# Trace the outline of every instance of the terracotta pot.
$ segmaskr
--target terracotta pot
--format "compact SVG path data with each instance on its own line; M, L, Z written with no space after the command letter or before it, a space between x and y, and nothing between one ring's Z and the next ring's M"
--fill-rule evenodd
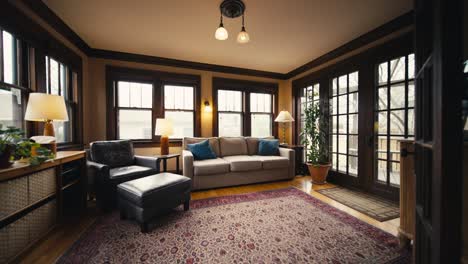
M9 145L7 145L4 151L0 155L0 169L6 168L10 167L13 163L10 160L11 155L13 150L13 147Z
M315 184L325 184L329 169L330 169L331 165L332 164L324 164L326 165L319 164L315 164L307 163L308 168L311 176L312 178L312 182Z

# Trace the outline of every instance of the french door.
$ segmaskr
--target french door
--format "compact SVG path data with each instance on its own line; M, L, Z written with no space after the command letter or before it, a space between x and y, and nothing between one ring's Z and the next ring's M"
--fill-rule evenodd
M414 123L415 91L414 84L415 66L414 53L402 56L398 56L384 61L376 65L375 77L374 124L374 152L373 173L372 182L374 191L393 199L397 199L399 193L400 179L400 155L399 140L406 139L414 139Z

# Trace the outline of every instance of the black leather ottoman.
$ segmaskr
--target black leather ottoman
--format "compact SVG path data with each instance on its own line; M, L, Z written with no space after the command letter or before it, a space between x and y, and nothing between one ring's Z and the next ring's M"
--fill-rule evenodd
M121 219L132 218L137 220L140 224L142 232L148 232L148 222L157 215L183 204L185 211L189 210L191 183L191 179L187 177L171 173L161 173L153 175L119 184L117 189L119 206Z

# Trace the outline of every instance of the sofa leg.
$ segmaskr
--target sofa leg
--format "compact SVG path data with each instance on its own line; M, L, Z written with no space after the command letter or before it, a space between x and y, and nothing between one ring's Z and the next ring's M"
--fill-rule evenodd
M141 232L143 233L147 233L149 228L148 227L148 223L144 222L140 224Z
M184 211L188 211L190 207L190 200L186 201L184 203Z

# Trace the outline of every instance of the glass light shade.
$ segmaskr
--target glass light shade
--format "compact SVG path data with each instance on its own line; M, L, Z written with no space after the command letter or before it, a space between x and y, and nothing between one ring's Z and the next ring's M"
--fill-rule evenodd
M293 122L294 120L294 119L291 114L287 111L281 111L278 115L276 119L275 118L275 122L285 123L289 122Z
M244 29L240 32L239 33L237 37L237 42L243 44L248 43L250 39L248 34Z
M155 135L168 136L172 135L173 133L173 122L170 120L169 119L157 118L156 120L156 124Z
M27 107L25 115L25 120L32 121L37 121L42 122L50 120L55 121L69 121L68 115L65 104L64 98L61 96L42 93L30 93Z
M215 38L218 40L224 40L228 39L228 33L226 29L221 25L219 26L221 27L218 27L215 33Z

